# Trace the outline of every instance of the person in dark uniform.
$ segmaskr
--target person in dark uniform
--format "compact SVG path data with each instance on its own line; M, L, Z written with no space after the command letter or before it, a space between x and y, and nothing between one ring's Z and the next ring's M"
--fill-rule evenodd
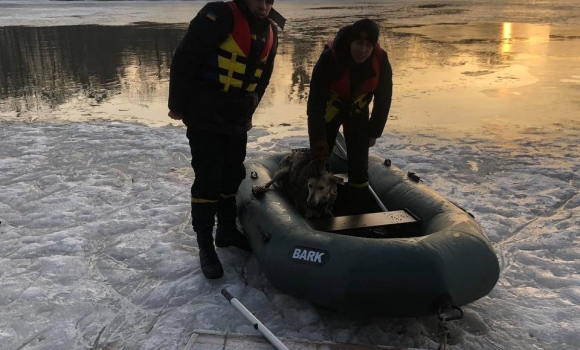
M393 87L391 66L386 52L378 45L379 29L376 23L369 19L362 19L340 29L333 40L327 43L313 70L307 104L308 129L312 158L328 157L334 147L337 134L342 124L347 150L349 181L348 193L351 200L355 198L363 191L368 189L368 156L369 148L375 145L377 138L381 136L386 123L391 104ZM373 100L372 114L368 107Z
M271 18L273 0L236 0L225 2L212 2L205 5L190 23L188 30L175 52L170 70L169 99L169 118L182 121L186 126L192 158L191 162L195 175L191 191L191 203L192 223L197 239L201 269L206 278L215 279L223 277L223 269L214 247L213 230L216 214L218 222L215 237L215 246L220 247L234 246L250 252L251 248L243 234L237 230L236 222L237 212L235 196L246 172L243 162L246 154L247 132L252 126L253 113L261 100L269 83L278 46L277 29Z

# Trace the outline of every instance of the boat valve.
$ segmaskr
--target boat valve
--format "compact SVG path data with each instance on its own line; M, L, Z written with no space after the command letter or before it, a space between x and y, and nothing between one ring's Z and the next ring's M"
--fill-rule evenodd
M413 171L409 171L407 175L408 177L409 178L415 182L421 182L421 180L419 176L414 172Z

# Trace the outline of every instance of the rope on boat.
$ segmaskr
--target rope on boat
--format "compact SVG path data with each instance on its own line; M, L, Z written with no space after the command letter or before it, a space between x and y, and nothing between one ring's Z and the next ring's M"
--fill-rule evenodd
M451 337L448 322L462 319L464 315L463 310L459 307L452 304L451 297L448 295L443 295L439 303L438 315L437 315L439 322L437 337L441 340L437 350L447 350L448 341ZM444 317L444 313L448 313L451 312L459 312L454 315Z
M447 350L447 342L450 337L450 333L447 321L444 321L444 320L439 322L439 326L437 335L440 340L440 344L437 350Z

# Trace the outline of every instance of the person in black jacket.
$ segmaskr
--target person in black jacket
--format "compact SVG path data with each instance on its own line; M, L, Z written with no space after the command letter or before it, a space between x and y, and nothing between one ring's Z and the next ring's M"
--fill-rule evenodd
M236 229L237 210L235 197L239 187L246 174L243 162L246 154L247 132L252 126L252 116L270 81L278 44L277 29L269 17L274 0L236 0L227 2L212 2L205 5L191 22L187 32L175 52L170 70L169 99L169 118L182 121L186 126L192 158L191 162L195 175L191 191L191 202L192 224L197 238L201 268L206 278L215 279L223 276L223 269L214 247L213 230L216 214L218 221L215 240L216 247L234 246L248 251L252 250L244 235Z
M376 23L369 19L363 19L340 29L334 39L327 44L313 70L307 104L308 129L312 158L328 157L334 147L337 134L342 124L347 150L349 181L349 197L356 198L360 192L368 187L368 156L369 148L375 145L377 138L381 136L386 123L391 104L393 87L391 66L387 54L378 44L379 29ZM373 101L372 114L369 110L369 103Z

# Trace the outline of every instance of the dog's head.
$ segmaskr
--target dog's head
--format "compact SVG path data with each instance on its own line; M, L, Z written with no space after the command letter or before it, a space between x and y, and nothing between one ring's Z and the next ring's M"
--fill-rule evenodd
M330 167L329 160L316 160L311 162L308 167L308 177L307 181L308 189L307 205L310 207L314 207L318 206L322 203L329 203L333 204L336 199L337 193L337 184L343 183L343 179L332 174L329 169Z

